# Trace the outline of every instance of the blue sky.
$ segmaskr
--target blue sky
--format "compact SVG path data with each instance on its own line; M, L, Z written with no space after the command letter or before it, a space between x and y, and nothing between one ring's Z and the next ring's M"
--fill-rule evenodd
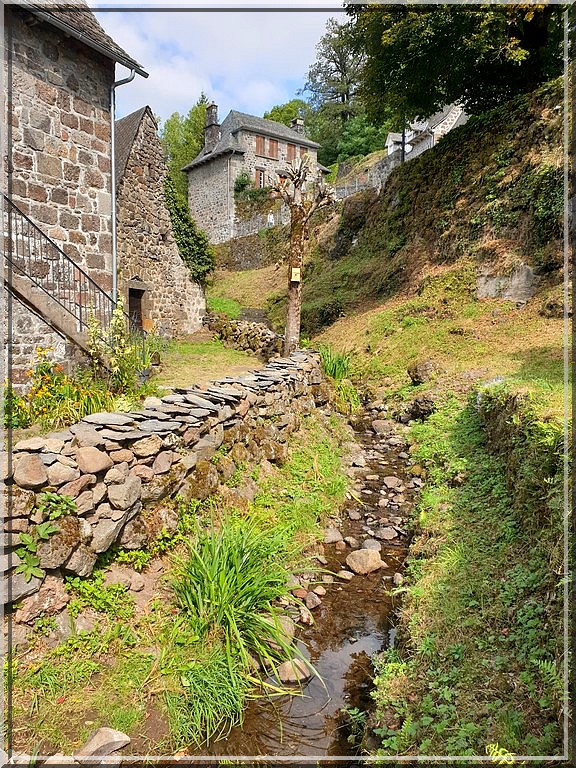
M342 4L333 0L318 0L316 7L323 7L320 11L297 10L286 12L270 10L279 3L271 0L265 4L268 8L257 12L216 10L224 6L222 2L201 3L203 7L214 6L214 11L145 12L145 4L122 0L99 0L90 3L102 26L150 75L147 80L137 76L134 81L117 89L117 117L122 117L146 104L164 120L174 112L186 113L203 92L218 104L221 120L232 108L259 116L271 107L294 98L305 81L308 68L315 60L315 47L323 33L329 17L346 18L332 10ZM98 5L109 8L121 5L140 9L128 12L98 12ZM170 5L191 9L199 2L174 0ZM242 8L259 5L228 1L224 5ZM283 7L301 8L304 4L282 2ZM117 77L126 76L126 70L117 67Z

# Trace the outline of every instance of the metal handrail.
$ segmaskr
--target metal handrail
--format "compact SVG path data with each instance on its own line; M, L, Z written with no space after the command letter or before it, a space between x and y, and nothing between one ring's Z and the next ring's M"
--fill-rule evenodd
M116 304L108 293L102 288L8 198L4 195L5 206L4 213L5 255L15 274L24 276L49 296L74 317L77 323L77 330L81 332L87 329L90 316L94 315L103 328L109 327Z

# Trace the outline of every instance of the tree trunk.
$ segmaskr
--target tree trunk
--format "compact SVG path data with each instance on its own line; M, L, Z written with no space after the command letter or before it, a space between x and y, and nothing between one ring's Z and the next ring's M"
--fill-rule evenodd
M299 347L301 312L301 274L305 242L306 231L304 210L299 207L293 207L291 211L290 250L288 273L288 283L286 325L285 330L284 355L288 356ZM299 270L298 275L294 274L293 270ZM297 276L297 280L292 279Z

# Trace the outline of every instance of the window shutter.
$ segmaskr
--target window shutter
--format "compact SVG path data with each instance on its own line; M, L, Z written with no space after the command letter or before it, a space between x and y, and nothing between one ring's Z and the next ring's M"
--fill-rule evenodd
M269 139L269 157L274 159L278 159L278 141L273 139Z
M292 161L295 159L296 147L294 144L288 143L287 146L287 161Z
M257 135L256 138L256 154L262 156L265 154L265 150L264 145L265 141L263 136Z

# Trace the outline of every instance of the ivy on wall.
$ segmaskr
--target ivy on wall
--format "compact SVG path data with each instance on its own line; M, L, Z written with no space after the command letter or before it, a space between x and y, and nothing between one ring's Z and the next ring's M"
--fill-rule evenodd
M173 232L180 256L189 269L192 279L203 285L209 273L213 271L215 265L214 256L206 234L198 228L190 216L187 203L178 192L171 177L167 176L164 185L164 196L171 220Z

